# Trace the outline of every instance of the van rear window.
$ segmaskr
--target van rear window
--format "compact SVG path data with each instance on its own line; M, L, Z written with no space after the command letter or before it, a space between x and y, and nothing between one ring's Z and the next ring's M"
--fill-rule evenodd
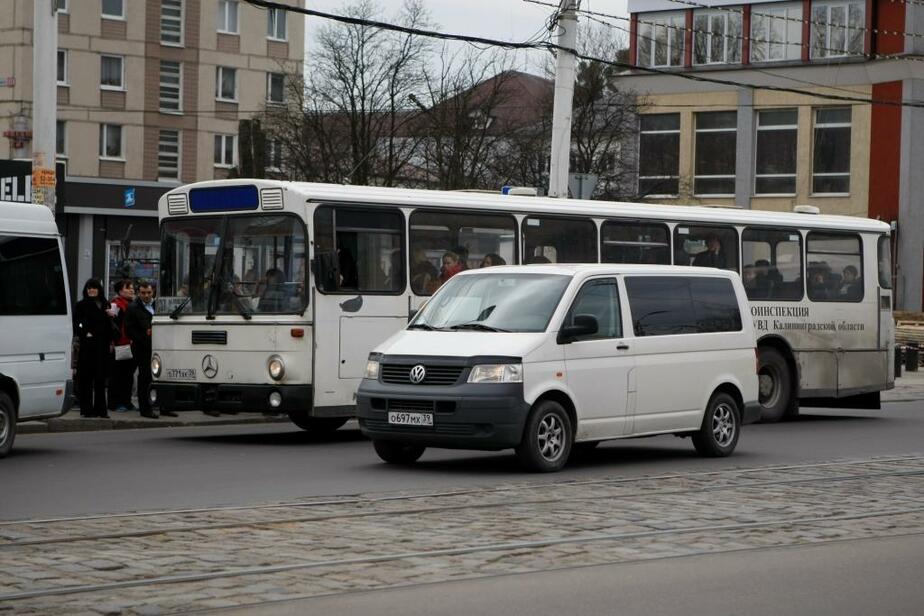
M629 276L625 281L635 336L651 336L738 331L742 330L742 320L734 288L730 280L725 278L669 276Z
M53 238L21 237L0 235L0 316L41 315L60 315L67 314L66 297L64 283L64 275L57 240Z

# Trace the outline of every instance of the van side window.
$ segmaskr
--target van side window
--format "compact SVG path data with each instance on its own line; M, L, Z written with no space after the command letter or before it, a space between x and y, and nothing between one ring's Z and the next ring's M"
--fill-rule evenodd
M551 263L597 263L597 235L595 221L587 219L528 216L523 222L523 234L525 247L523 263L528 264Z
M660 264L669 265L671 261L669 228L664 224L606 220L603 224L601 232L601 257L603 263Z
M633 329L636 336L651 336L738 331L742 330L742 320L734 288L730 280L721 278L666 276L631 276L626 278L626 287L633 323Z
M749 300L776 300L797 301L802 299L803 293L802 262L802 238L798 230L778 230L754 228L746 228L742 234L742 254L743 258L742 279Z
M58 244L55 238L0 236L0 316L39 315L67 315L66 297L63 271Z
M598 320L598 333L580 338L585 340L592 339L622 338L622 332L618 290L615 278L604 280L594 280L587 283L580 290L566 318L566 324L573 324L575 315L592 315Z
M864 295L864 285L862 261L862 248L859 236L851 234L810 232L807 237L807 287L809 300L820 302L861 302Z
M323 293L367 293L398 294L403 292L405 287L404 268L404 215L398 210L376 208L367 210L324 206L315 211L314 227L316 284Z
M674 228L674 264L679 265L717 268L738 271L738 233L733 227L703 226L680 224Z

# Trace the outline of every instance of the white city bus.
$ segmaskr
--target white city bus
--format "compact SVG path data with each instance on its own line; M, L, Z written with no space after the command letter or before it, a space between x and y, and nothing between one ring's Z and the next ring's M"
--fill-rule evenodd
M486 259L492 263L585 262L710 265L742 272L758 337L762 416L771 422L798 411L799 404L878 408L879 392L894 386L889 225L868 219L807 213L782 213L714 208L565 200L470 193L408 190L252 180L228 180L193 184L170 191L158 203L162 237L160 294L155 318L152 397L164 409L180 410L285 412L303 429L335 429L354 414L354 396L371 349L401 328L441 283L458 268L479 268ZM671 314L655 315L660 327L671 328Z

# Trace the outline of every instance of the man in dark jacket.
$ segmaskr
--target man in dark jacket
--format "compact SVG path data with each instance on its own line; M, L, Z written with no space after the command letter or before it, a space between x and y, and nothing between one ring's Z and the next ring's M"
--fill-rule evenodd
M149 393L152 378L150 365L152 352L151 331L151 326L154 309L154 291L152 285L147 282L141 282L138 286L138 297L127 308L125 319L125 327L126 333L131 340L133 357L138 367L138 397L141 416L152 418L158 417L151 408Z

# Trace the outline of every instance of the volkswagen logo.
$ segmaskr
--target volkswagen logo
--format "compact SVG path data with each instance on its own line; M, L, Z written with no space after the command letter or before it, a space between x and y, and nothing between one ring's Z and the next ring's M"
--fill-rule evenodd
M205 376L210 379L214 378L218 372L218 362L216 358L210 354L207 354L202 361L202 369Z
M419 384L425 379L426 375L426 368L422 365L415 365L411 370L409 374L410 383Z

